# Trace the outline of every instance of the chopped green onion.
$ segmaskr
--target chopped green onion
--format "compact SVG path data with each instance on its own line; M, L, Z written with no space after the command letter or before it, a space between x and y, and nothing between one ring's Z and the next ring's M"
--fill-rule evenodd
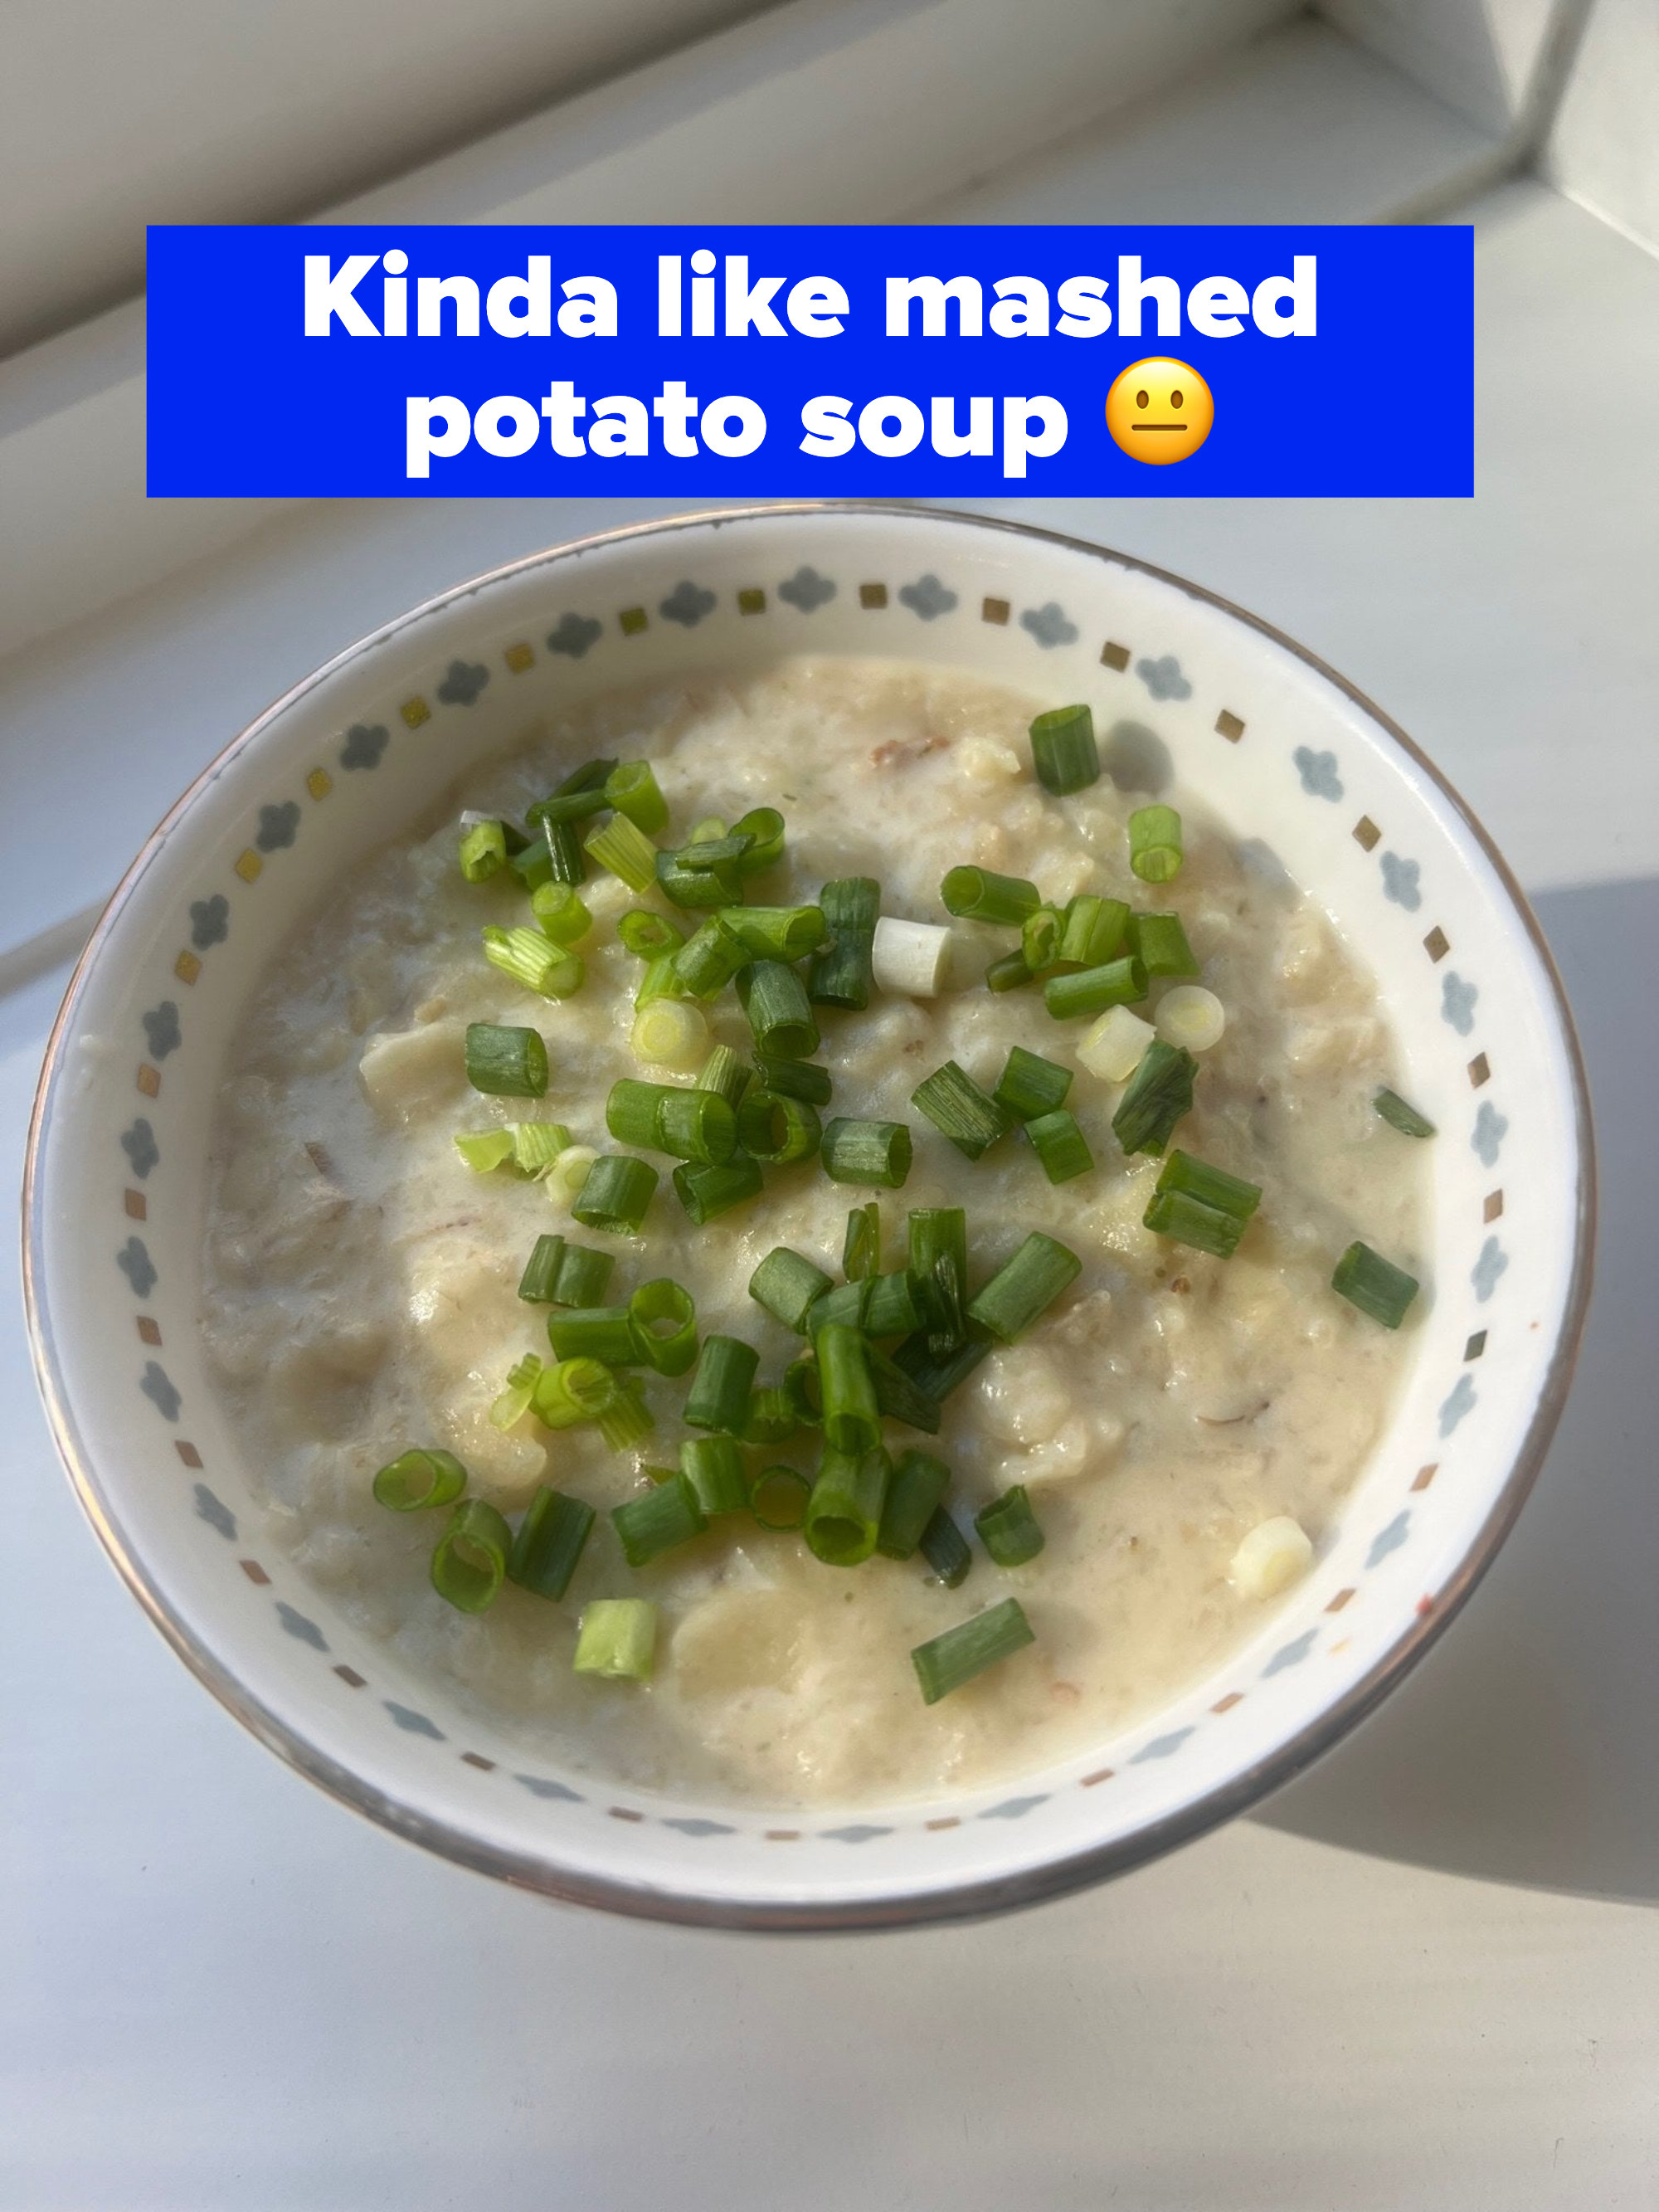
M753 1054L754 1065L763 1088L775 1094L793 1097L818 1108L829 1104L832 1093L832 1081L827 1071L814 1062L757 1051Z
M889 1455L878 1443L854 1452L826 1449L807 1503L803 1530L809 1550L826 1565L851 1567L868 1559L875 1549L890 1469Z
M720 817L710 816L701 818L694 823L687 836L687 846L716 843L726 839L727 833L726 824Z
M1183 982L1163 993L1153 1015L1157 1033L1167 1042L1200 1053L1212 1048L1224 1036L1227 1020L1226 1008L1218 995L1200 985Z
M752 1080L751 1072L736 1052L724 1044L714 1044L702 1065L696 1079L696 1088L717 1094L735 1110L738 1107Z
M1143 1216L1144 1225L1156 1232L1218 1258L1229 1258L1236 1249L1246 1223L1239 1216L1183 1191L1163 1189L1161 1184Z
M803 1426L822 1427L822 1407L817 1364L813 1352L805 1351L786 1366L781 1385Z
M1147 995L1147 974L1137 957L1127 957L1081 971L1052 974L1044 983L1044 999L1050 1016L1063 1020L1097 1015L1112 1006L1140 1002Z
M883 1509L876 1547L884 1556L902 1561L914 1556L924 1532L942 1502L950 1483L950 1471L943 1462L917 1449L907 1449L893 1469Z
M635 1364L643 1357L632 1328L628 1306L596 1307L561 1310L550 1315L546 1327L552 1352L560 1360L584 1358L599 1360L611 1368Z
M1391 1089L1385 1087L1377 1091L1373 1102L1376 1112L1386 1121L1401 1133L1414 1139L1428 1139L1437 1134L1436 1126Z
M562 999L573 995L585 980L586 968L580 957L551 941L538 930L524 927L507 929L489 926L480 932L485 957L493 966L527 988L548 998Z
M966 1577L972 1565L972 1552L954 1519L942 1505L935 1510L922 1533L919 1547L933 1572L933 1577L947 1588L957 1589Z
M1036 980L1022 951L1015 951L1001 957L989 963L984 974L987 988L996 994L1024 987Z
M783 855L786 841L786 825L783 816L772 807L760 807L745 813L732 825L732 836L747 840L747 849L740 854L738 862L738 873L744 878L764 871L776 863Z
M714 1091L647 1083L635 1079L620 1079L613 1085L606 1103L606 1127L619 1143L665 1152L675 1158L709 1164L721 1164L732 1159L738 1148L737 1119L726 1100Z
M650 959L635 989L635 1004L636 1013L659 1001L684 1000L689 995L675 970L674 954L665 953Z
M635 1449L654 1431L655 1423L644 1396L642 1386L636 1376L618 1376L617 1388L611 1404L598 1416L598 1425L605 1442L614 1452Z
M696 910L715 909L729 906L740 899L742 884L734 860L715 866L690 866L690 856L693 848L688 846L677 852L659 852L655 864L656 885L670 901L683 908Z
M538 1236L519 1284L518 1297L528 1303L545 1304L552 1302L561 1261L566 1247L563 1237L555 1233Z
M544 1426L556 1431L597 1420L615 1400L616 1378L602 1363L588 1358L581 1358L544 1367L537 1381L532 1403L536 1417Z
M589 832L582 845L586 853L638 895L650 890L656 882L657 848L645 832L624 814L614 813L607 823Z
M938 1401L927 1395L880 1346L872 1344L866 1350L878 1410L884 1417L899 1421L926 1434L937 1435L943 1419Z
M792 963L817 950L826 940L829 933L822 908L813 904L793 907L736 906L720 909L720 918L755 958Z
M969 1160L976 1160L1011 1129L1012 1119L1006 1109L967 1074L955 1060L948 1060L913 1091L910 1103L940 1130Z
M574 1672L644 1682L650 1679L653 1671L657 1627L657 1608L651 1601L636 1599L597 1599L591 1601L582 1613L572 1664Z
M1019 956L1030 975L1035 976L1051 968L1059 957L1059 948L1064 927L1063 916L1054 908L1045 905L1036 909L1023 923Z
M819 1149L823 1127L816 1108L805 1102L764 1090L756 1090L746 1096L738 1109L737 1120L738 1137L741 1148L763 1164L783 1165L810 1158Z
M544 1174L574 1143L569 1129L556 1122L522 1121L510 1124L514 1164L520 1172L531 1179Z
M1332 1287L1349 1302L1389 1329L1398 1329L1419 1289L1419 1280L1381 1256L1361 1241L1355 1241L1343 1254L1332 1276Z
M749 1504L755 1519L764 1528L777 1531L794 1531L803 1528L812 1486L806 1477L793 1468L781 1464L765 1468L750 1486Z
M571 1211L574 1218L585 1225L617 1234L637 1234L659 1182L658 1171L647 1162L628 1155L601 1155L594 1160Z
M532 804L526 811L526 822L534 828L570 823L591 818L611 805L602 785L589 785L578 789L561 789L557 793Z
M748 1487L742 1450L732 1436L722 1435L685 1440L680 1447L681 1470L704 1516L710 1518L744 1509L748 1501Z
M841 1182L885 1188L901 1188L908 1177L913 1157L910 1131L903 1123L851 1118L836 1118L823 1129L820 1156L826 1172L832 1180Z
M1094 967L1111 961L1121 950L1130 911L1125 902L1090 894L1074 896L1065 910L1057 958L1085 967Z
M752 1390L749 1411L739 1437L742 1443L769 1447L785 1442L797 1432L803 1424L790 1391L781 1384Z
M864 1286L868 1291L862 1328L870 1338L879 1339L908 1334L921 1325L923 1317L919 1307L915 1279L907 1269L867 1278Z
M1006 1344L1016 1340L1079 1274L1082 1261L1067 1247L1041 1232L1032 1232L1005 1265L985 1284L969 1307L969 1316Z
M653 836L666 826L670 812L649 761L635 760L619 763L607 777L603 793L608 804L631 821L641 831Z
M465 1035L465 1073L471 1087L488 1095L537 1097L545 1095L548 1082L548 1061L544 1042L533 1029L484 1023L469 1024Z
M690 840L681 850L680 859L684 866L694 872L723 876L737 873L750 850L752 841L749 834L733 830L717 838L697 836L695 829ZM735 893L727 903L741 903L741 891Z
M372 1493L376 1503L393 1511L405 1512L448 1505L461 1495L467 1480L466 1468L453 1455L435 1448L409 1449L379 1470L373 1479Z
M883 915L878 918L872 939L871 957L872 981L884 994L925 998L937 997L946 987L955 939L949 927Z
M718 914L711 914L672 957L674 972L686 992L702 1000L713 1000L751 960L753 956Z
M498 1509L479 1498L459 1504L434 1550L430 1565L430 1579L435 1591L456 1609L471 1613L483 1613L495 1601L506 1574L507 1555L513 1543L512 1531Z
M805 1333L812 1302L831 1288L831 1278L812 1261L787 1247L780 1246L769 1252L755 1268L748 1284L749 1295L788 1328L799 1334Z
M1101 772L1091 712L1087 705L1080 704L1054 708L1036 717L1030 727L1034 767L1039 781L1054 795L1067 795L1095 783Z
M1041 903L1036 886L1028 881L966 865L950 869L940 884L940 896L948 913L956 917L995 925L1018 927Z
M568 825L544 826L509 859L509 866L529 894L552 879L579 884L585 875L579 842Z
M817 1358L825 1443L833 1451L851 1454L866 1452L880 1441L880 1419L865 1340L859 1329L843 1323L832 1322L815 1328L814 1346Z
M1034 1118L1025 1124L1025 1133L1051 1184L1060 1184L1090 1171L1095 1164L1089 1145L1073 1115L1063 1109Z
M1044 1549L1045 1536L1031 1509L1025 1486L1015 1484L975 1516L975 1526L990 1558L999 1567L1012 1568L1026 1563Z
M818 1048L820 1035L802 979L793 968L780 961L760 959L745 967L738 980L738 992L758 1050L781 1058L805 1059Z
M629 1042L637 1058L648 1064L684 1072L699 1064L707 1051L708 1036L707 1022L697 1005L677 999L662 996L640 1009L635 1014Z
M1074 1079L1072 1072L1018 1045L1011 1048L1008 1060L993 1097L1013 1119L1025 1122L1062 1107Z
M569 946L581 939L592 928L592 915L574 886L565 883L551 881L534 890L530 904L541 933L557 945Z
M1128 947L1140 960L1151 979L1197 977L1200 968L1188 944L1180 915L1171 913L1132 915L1128 929Z
M556 1601L564 1596L595 1522L592 1507L546 1485L538 1487L513 1540L507 1563L507 1578L539 1595Z
M808 1333L815 1335L818 1328L834 1322L862 1330L871 1293L871 1278L836 1285L816 1298L808 1317Z
M571 1307L593 1306L601 1304L615 1263L615 1255L600 1249L563 1243L551 1303Z
M534 1353L521 1358L509 1371L507 1386L489 1407L488 1417L493 1425L504 1431L514 1427L530 1408L544 1364Z
M1035 1634L1019 1602L1011 1597L915 1649L911 1655L925 1704L933 1705L988 1668L1035 1641Z
M960 1343L947 1351L936 1351L928 1333L921 1330L908 1339L892 1354L894 1364L935 1402L941 1402L975 1371L993 1348L984 1334L965 1334Z
M1156 1036L1154 1027L1124 1005L1109 1008L1091 1026L1074 1048L1079 1063L1091 1073L1114 1083L1125 1083L1133 1075Z
M867 1007L872 982L872 951L880 900L880 885L872 878L859 877L832 880L823 886L819 903L832 939L830 947L815 957L808 975L808 995L812 1003L861 1011Z
M647 960L675 950L684 941L683 933L664 916L644 908L630 908L620 917L617 926L618 937L628 951Z
M488 1173L504 1164L515 1155L515 1144L511 1127L478 1133L458 1134L453 1139L457 1150L466 1165L475 1173Z
M681 1165L673 1171L673 1187L684 1209L694 1224L700 1227L710 1220L761 1194L763 1179L757 1162L741 1154L725 1165Z
M500 820L482 820L465 828L459 841L459 855L461 873L469 883L482 883L497 873L506 864L507 854L504 826Z
M1141 880L1158 884L1170 880L1177 873L1182 860L1182 828L1180 814L1173 808L1161 805L1152 805L1134 811L1129 817L1128 828L1131 868Z
M916 1283L933 1350L943 1353L961 1342L965 1332L967 1288L966 1216L963 1208L912 1208L907 1219L909 1270Z
M639 1353L657 1373L672 1378L684 1373L696 1360L698 1343L695 1304L690 1294L672 1279L659 1278L646 1282L633 1292L627 1310Z
M551 879L579 885L586 878L586 862L573 823L535 819L537 810L532 807L526 817L533 831L539 828L547 849ZM617 764L613 760L595 758L580 766L558 786L554 797L600 789ZM534 890L538 879L526 878L529 888Z
M707 1524L691 1486L683 1474L677 1470L647 1492L633 1497L611 1510L611 1517L628 1564L635 1569L646 1565L662 1553L703 1533Z
M881 1234L879 1202L872 1200L849 1210L843 1243L842 1260L843 1277L849 1282L861 1281L879 1273Z
M683 1411L687 1425L736 1435L744 1424L758 1359L758 1353L747 1343L723 1334L711 1334L704 1339Z
M1179 1149L1170 1152L1158 1180L1157 1189L1182 1192L1228 1212L1245 1223L1255 1213L1262 1194L1261 1187L1212 1166Z
M1146 1048L1127 1085L1113 1116L1112 1127L1125 1153L1162 1154L1177 1122L1192 1109L1197 1061L1192 1054L1155 1037Z

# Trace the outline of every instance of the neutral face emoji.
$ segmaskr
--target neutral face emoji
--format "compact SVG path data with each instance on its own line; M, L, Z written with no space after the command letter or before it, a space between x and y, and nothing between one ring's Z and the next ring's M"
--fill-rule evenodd
M1165 357L1149 357L1125 368L1111 386L1105 402L1106 425L1115 443L1133 459L1158 466L1184 459L1205 442L1214 418L1212 396L1204 379L1188 364Z

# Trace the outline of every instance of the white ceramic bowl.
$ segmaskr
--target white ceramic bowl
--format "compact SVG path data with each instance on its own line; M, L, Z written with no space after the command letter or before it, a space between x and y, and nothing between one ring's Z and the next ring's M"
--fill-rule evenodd
M1587 1296L1594 1170L1583 1075L1557 979L1523 899L1480 827L1407 738L1330 671L1267 628L1196 587L1116 555L1018 526L904 507L773 507L656 524L550 551L463 586L344 652L263 714L191 787L142 851L93 934L55 1029L37 1103L27 1189L26 1270L36 1360L53 1425L79 1497L123 1577L180 1656L265 1743L351 1806L463 1863L556 1895L686 1922L770 1927L893 1925L972 1914L1055 1893L1127 1868L1243 1808L1326 1748L1382 1697L1449 1621L1511 1524L1558 1419ZM786 1815L609 1790L532 1759L351 1627L266 1546L245 1458L207 1381L197 1330L206 1152L218 1071L243 1007L274 947L356 858L412 824L467 765L519 740L549 707L621 685L807 651L944 663L1156 732L1184 781L1246 837L1266 840L1371 962L1409 1062L1410 1092L1435 1121L1431 1293L1395 1418L1310 1573L1250 1644L1146 1724L1000 1789L853 1813Z

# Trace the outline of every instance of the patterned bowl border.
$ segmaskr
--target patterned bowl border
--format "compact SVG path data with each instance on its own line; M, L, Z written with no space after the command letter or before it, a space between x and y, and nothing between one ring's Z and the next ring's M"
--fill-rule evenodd
M1559 1413L1588 1296L1594 1176L1584 1078L1559 977L1522 895L1479 824L1413 744L1366 698L1290 640L1219 598L1123 555L983 517L939 516L1046 539L1170 581L1267 635L1334 683L1392 736L1452 801L1487 854L1529 931L1555 992L1574 1066L1583 1170L1576 1272L1553 1366L1521 1461L1456 1585L1418 1602L1418 1626L1345 1702L1250 1775L1200 1802L1167 1838L1140 1831L1130 1852L1107 1847L1121 1867L1227 1817L1336 1737L1378 1699L1455 1612L1519 1510ZM902 610L921 623L974 621L1024 631L1036 652L1077 642L1079 627L1056 601L1018 610L1009 598L981 595L977 609L931 569L911 580L827 576L806 563L781 580L720 591L687 577L654 606L562 610L540 642L546 654L579 661L597 650L621 658L656 619L684 629L764 617L775 600L807 618L844 591L872 617ZM253 909L265 868L297 843L309 812L327 804L340 774L374 773L392 744L446 714L465 714L491 683L524 674L536 665L538 644L525 637L499 651L499 666L458 655L430 690L387 698L380 719L356 720L302 777L303 796L280 793L258 805L252 833L222 884L202 886L172 972L187 993L210 979L212 952ZM32 1344L62 1452L100 1536L163 1630L211 1688L290 1761L379 1818L487 1871L507 1872L467 1839L372 1802L353 1779L249 1715L210 1656L185 1644L94 1501L58 1401L37 1304L34 1187L45 1112L60 1036L79 982L123 894L118 890L78 963L48 1049L30 1135L25 1195L25 1279ZM854 1846L905 1831L939 1833L975 1820L1018 1820L1053 1798L1051 1790L1010 1796L972 1813L799 1826L666 1814L501 1763L452 1741L428 1715L388 1694L379 1700L390 1725L483 1776L506 1778L537 1796L589 1807L595 1817L637 1825L656 1822L699 1843L739 1836L775 1844L819 1838ZM143 1184L164 1156L163 1063L186 1044L180 1001L168 996L136 1018L142 1044L132 1081L143 1107L118 1139L129 1170L113 1257L139 1309L133 1325L144 1355L165 1349L159 1320L143 1309L160 1278L139 1229L149 1217ZM1492 1098L1481 1097L1462 1136L1494 1178L1481 1200L1482 1244L1468 1280L1469 1328L1437 1415L1437 1442L1444 1446L1479 1401L1474 1370L1504 1324L1504 1189L1496 1172L1509 1121ZM595 1896L536 1872L535 1886L656 1917L726 1925L875 1924L958 1916L1054 1893L1114 1869L1067 1860L1008 1898L907 1899L902 1915L871 1905L827 1917L689 1904L611 1886ZM225 1540L228 1568L350 1691L374 1690L364 1674L335 1658L326 1636L260 1559L244 1551L236 1516L213 1491L198 1445L173 1434L194 1513ZM1304 1664L1323 1643L1334 1656L1348 1647L1337 1617L1364 1599L1366 1576L1411 1540L1412 1503L1443 1472L1439 1455L1418 1467L1403 1502L1374 1528L1360 1573L1323 1607L1327 1623L1305 1629L1212 1702L1205 1725L1214 1725L1244 1703L1253 1684ZM1500 1074L1479 1030L1480 983L1443 964L1454 950L1445 928L1432 921L1421 938L1428 988L1437 980L1440 1018L1474 1048L1466 1066L1471 1093L1483 1092ZM1153 701L1190 699L1194 690L1174 653L1109 636L1100 642L1100 666L1142 685ZM1365 853L1377 852L1377 896L1414 914L1426 903L1421 863L1385 844L1385 828L1361 812L1349 833ZM1299 746L1283 754L1287 787L1316 805L1342 806L1346 794L1339 754ZM1081 1775L1073 1787L1092 1790L1129 1766L1176 1758L1200 1730L1197 1723L1143 1735L1118 1764ZM152 1415L178 1431L184 1400L158 1358L145 1356L135 1382ZM1226 744L1261 744L1234 707L1216 699L1212 731ZM926 516L928 510L848 501L841 511ZM683 526L672 520L585 541L568 550ZM821 513L819 505L758 511L760 514Z

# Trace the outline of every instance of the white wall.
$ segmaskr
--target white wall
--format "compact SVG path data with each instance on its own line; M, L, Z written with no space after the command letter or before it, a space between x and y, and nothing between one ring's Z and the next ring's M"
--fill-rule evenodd
M0 6L0 356L142 288L145 222L282 221L302 216L767 3L765 0L5 0Z
M1563 192L1659 253L1659 12L1651 0L1595 0L1547 154L1545 172Z
M1498 137L1504 137L1522 118L1553 26L1579 13L1577 0L1319 0L1317 13L1389 62L1443 101Z

